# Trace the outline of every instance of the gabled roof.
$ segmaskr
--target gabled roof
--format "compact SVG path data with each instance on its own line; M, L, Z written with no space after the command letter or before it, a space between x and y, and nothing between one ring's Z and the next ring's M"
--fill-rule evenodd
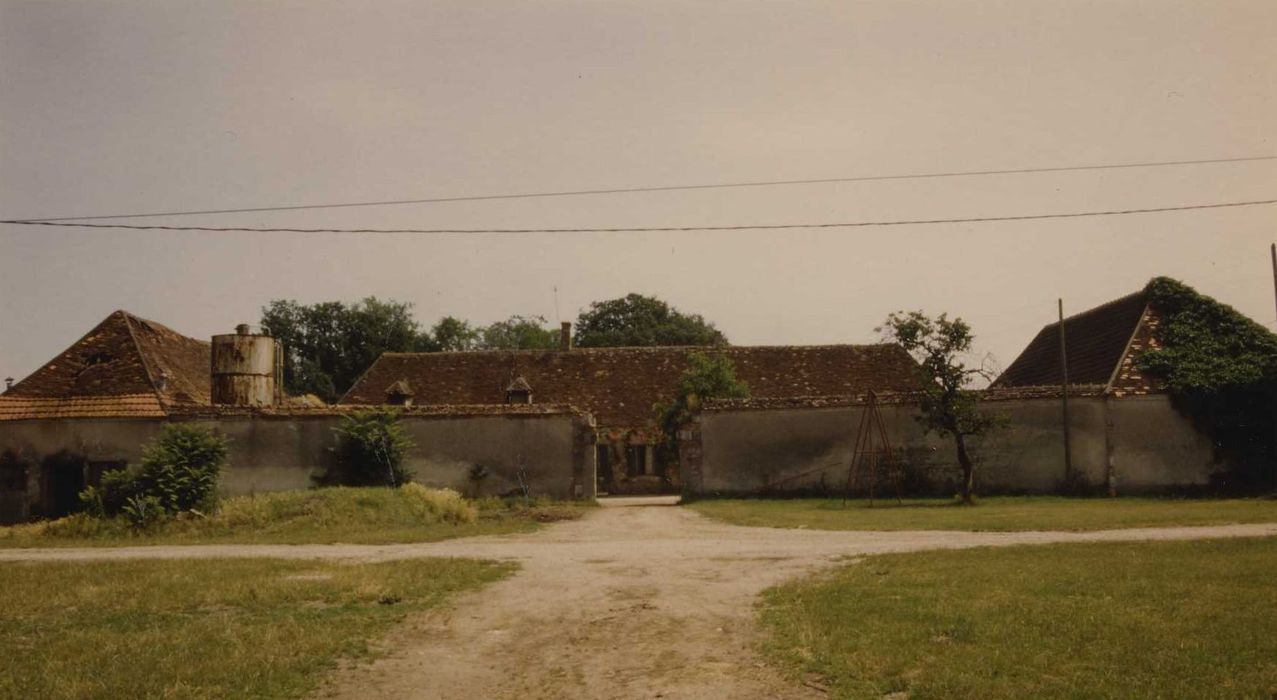
M377 404L385 401L383 388L395 380L408 380L417 392L414 403L424 405L504 404L511 377L520 377L535 388L538 402L571 404L594 415L598 425L607 428L642 428L653 420L654 405L672 400L678 380L688 364L687 356L694 352L726 356L734 362L737 377L749 385L752 395L762 397L853 395L872 389L880 391L906 391L916 388L916 363L897 345L776 346L709 348L687 347L597 348L557 350L482 351L434 353L384 353L341 399L340 404Z
M158 407L210 404L211 343L184 336L162 325L122 311L115 311L66 350L5 392L0 398L7 406L3 412L10 420L25 416L18 407L25 405L31 408L29 418L66 411L86 416L138 415L139 410L152 411L151 403L138 397L150 396Z
M400 379L391 384L383 393L387 396L392 396L413 397L414 393L406 380Z
M1109 385L1127 353L1128 347L1136 336L1149 305L1146 292L1140 291L1064 319L1064 327L1069 383ZM1016 359L993 383L991 387L1014 387L1059 385L1062 381L1060 354L1060 322L1044 326Z
M532 387L523 376L517 376L506 388L506 392L521 392L532 393Z

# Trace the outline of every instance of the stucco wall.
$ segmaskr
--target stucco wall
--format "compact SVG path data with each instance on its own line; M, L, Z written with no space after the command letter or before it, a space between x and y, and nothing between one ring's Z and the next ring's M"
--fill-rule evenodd
M532 495L561 499L595 498L594 432L584 416L568 413L518 415L404 416L401 421L416 444L406 463L421 484L471 491L467 473L472 464L484 464L490 475L483 483L484 495L497 495L518 489L518 471L522 469ZM269 417L249 416L199 418L189 421L215 429L230 438L228 465L221 475L219 489L225 496L311 487L313 475L326 466L336 440L332 430L342 418L335 415ZM47 457L64 449L93 461L138 461L143 443L158 434L162 420L79 420L11 421L0 423L0 452L12 449L38 465ZM12 522L26 518L40 499L39 467L30 470L25 498L0 493L0 521Z
M725 409L705 411L685 434L683 453L693 457L683 468L688 493L707 495L800 492L843 488L863 407L842 405L805 408ZM1209 440L1173 409L1165 395L1112 399L1094 395L1070 399L1070 440L1074 470L1081 486L1104 491L1110 458L1119 493L1154 492L1207 483L1216 468ZM1004 415L1008 425L986 438L972 441L969 447L977 462L977 485L982 492L1043 493L1056 492L1066 487L1061 409L1058 397L989 401L986 408ZM955 492L959 471L952 441L923 434L912 405L890 404L880 408L887 435L905 463L906 489L916 493L946 494Z

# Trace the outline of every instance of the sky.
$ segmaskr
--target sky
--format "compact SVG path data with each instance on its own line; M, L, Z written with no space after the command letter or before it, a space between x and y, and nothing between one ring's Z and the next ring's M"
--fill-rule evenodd
M0 219L24 219L540 192L1277 156L1277 3L1261 0L1168 3L1163 0L889 0L678 2L441 0L436 2L0 0ZM1137 290L1153 276L1171 275L1273 327L1277 326L1269 245L1277 239L1277 205L1090 218L780 231L518 234L313 234L135 231L0 224L0 375L21 379L119 307L201 339L257 319L270 299L351 301L371 295L411 302L424 325L451 314L484 324L518 314L570 321L591 302L637 291L712 320L736 344L876 343L884 316L902 308L961 316L974 326L977 356L1004 368L1055 313L1057 297L1071 314ZM487 228L715 226L1007 216L1193 205L1277 198L1277 160L1179 166L111 220L128 224L316 228Z

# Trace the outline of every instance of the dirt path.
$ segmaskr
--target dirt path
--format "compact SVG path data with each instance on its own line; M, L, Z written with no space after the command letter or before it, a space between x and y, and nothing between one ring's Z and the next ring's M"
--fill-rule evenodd
M518 575L460 599L448 609L419 616L400 626L387 643L395 653L377 662L335 674L320 696L342 698L413 698L481 700L504 698L714 698L819 698L823 693L782 680L755 657L754 601L763 588L851 557L873 553L1053 542L1185 539L1277 535L1277 524L1135 529L1084 533L840 532L737 527L711 521L686 508L654 507L647 499L638 507L617 500L579 521L562 523L533 534L456 540L429 544L372 546L340 545L227 545L66 550L0 550L0 561L253 556L387 560L427 556L449 556L515 560L523 566Z

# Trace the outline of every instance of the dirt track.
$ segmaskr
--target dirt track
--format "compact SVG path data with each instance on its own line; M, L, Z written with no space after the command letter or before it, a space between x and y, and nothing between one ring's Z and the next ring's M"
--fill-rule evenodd
M0 550L0 561L253 556L387 560L427 556L452 556L515 560L523 566L518 575L460 599L453 606L406 622L387 640L394 653L381 661L333 675L320 697L453 699L526 698L819 698L824 694L783 680L757 660L753 605L759 592L768 586L851 557L873 553L1052 542L1214 538L1277 535L1277 524L1137 529L1085 533L839 532L736 527L713 522L687 509L655 506L647 501L615 501L579 521L563 523L529 535L476 538L418 545L249 546L243 545L65 550Z

